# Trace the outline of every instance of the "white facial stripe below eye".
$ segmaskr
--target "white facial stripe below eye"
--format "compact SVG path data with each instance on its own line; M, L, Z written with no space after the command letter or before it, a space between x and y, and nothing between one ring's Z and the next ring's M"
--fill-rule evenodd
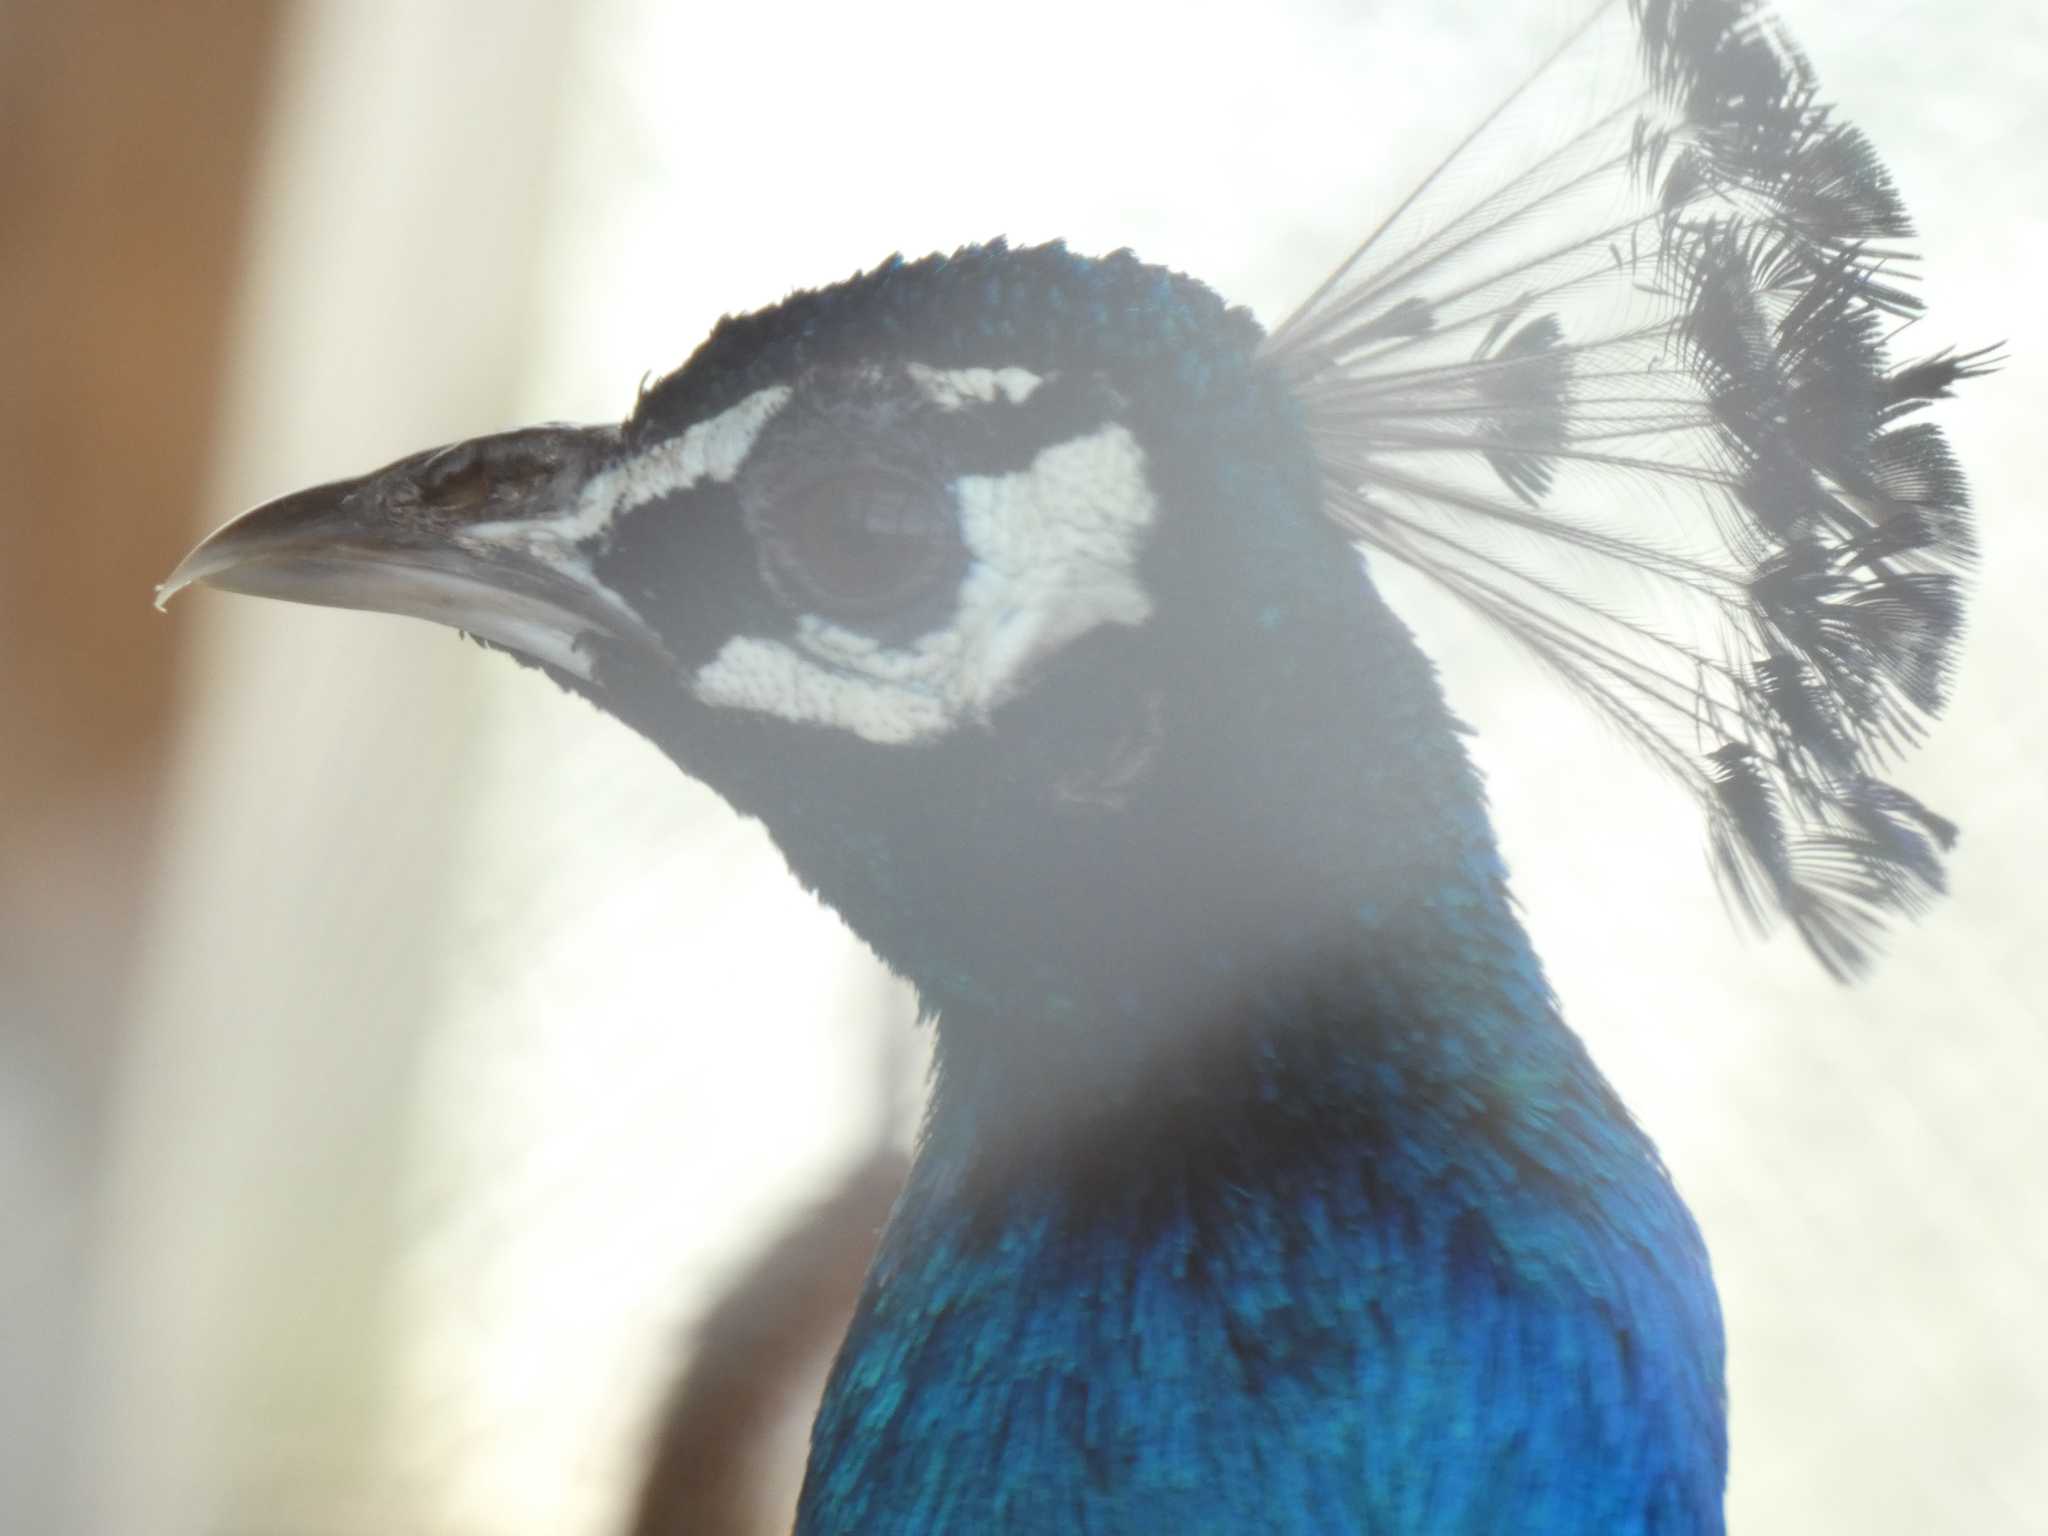
M1152 604L1137 580L1136 562L1157 510L1138 442L1126 428L1112 424L1084 437L1040 451L1028 468L1012 474L962 477L954 487L970 564L951 620L906 646L894 647L815 617L804 617L789 641L736 636L694 678L694 692L705 704L763 712L791 721L837 727L879 744L899 744L936 738L968 719L982 719L1020 687L1036 661L1102 624L1140 625L1149 617Z
M906 364L906 372L929 401L947 411L957 411L972 403L993 403L999 394L1011 404L1022 404L1044 383L1040 377L1019 367L942 370L918 363Z

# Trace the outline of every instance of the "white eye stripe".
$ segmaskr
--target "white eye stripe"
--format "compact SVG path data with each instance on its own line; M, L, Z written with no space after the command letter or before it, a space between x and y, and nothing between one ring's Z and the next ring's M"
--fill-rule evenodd
M787 385L776 385L756 391L722 413L692 425L683 434L592 476L569 509L550 520L523 522L519 531L527 537L540 530L569 546L600 537L618 516L659 497L685 492L703 481L731 482L737 475L765 426L789 403L794 391ZM471 530L473 535L489 537L490 524Z
M954 486L970 563L952 619L908 645L894 647L816 617L804 618L788 641L746 636L731 639L694 678L694 692L702 702L847 730L870 741L892 745L938 737L966 720L982 719L1020 687L1034 662L1100 625L1142 625L1152 607L1137 578L1136 563L1157 510L1141 448L1128 429L1114 424L1040 452L1026 469L1006 475L964 476Z
M794 397L794 388L785 384L760 389L716 416L694 424L682 434L591 477L570 508L546 520L523 519L516 525L480 524L467 531L471 537L488 542L502 532L528 542L537 534L572 546L602 536L618 516L658 498L688 491L707 479L724 484L736 478L764 428ZM1017 405L1028 399L1045 381L1022 367L942 369L912 362L904 370L927 399L944 411L957 411L972 403L992 403L999 397Z
M536 560L584 588L600 606L614 612L639 634L653 634L632 606L596 579L587 543L601 536L619 514L659 496L685 490L707 477L724 482L734 478L766 423L786 405L792 393L788 386L776 386L757 391L723 413L690 427L682 436L598 473L589 480L568 509L551 517L528 517L478 523L460 530L456 541L473 549L508 551ZM589 676L588 661L571 647L557 656L531 639L509 638L484 623L475 623L475 631L540 656L580 676ZM520 619L518 635L526 635L533 626Z
M927 399L946 411L960 410L970 403L993 403L999 394L1011 404L1022 404L1045 382L1041 377L1020 367L939 370L920 363L909 363L904 370Z

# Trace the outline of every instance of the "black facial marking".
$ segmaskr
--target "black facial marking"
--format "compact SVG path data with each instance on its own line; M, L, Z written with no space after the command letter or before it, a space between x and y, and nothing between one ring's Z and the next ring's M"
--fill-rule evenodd
M932 428L940 414L897 369L865 368L809 376L759 437L736 482L737 499L766 585L791 614L814 614L883 639L909 639L942 621L952 606L967 561L951 484L958 475Z
M734 635L783 638L801 616L814 615L894 646L944 626L954 612L970 560L961 535L956 489L961 478L1023 472L1046 449L1087 436L1122 416L1125 398L1098 374L1047 375L1026 399L965 400L949 410L933 399L902 363L813 366L791 382L792 397L764 426L732 482L702 480L689 489L651 499L621 514L597 558L599 573L642 613L686 665L701 665Z
M925 607L925 600L956 585L964 556L958 524L944 487L912 467L855 460L774 481L764 471L741 500L760 551L764 578L790 606L856 627L875 622L895 627L905 613Z

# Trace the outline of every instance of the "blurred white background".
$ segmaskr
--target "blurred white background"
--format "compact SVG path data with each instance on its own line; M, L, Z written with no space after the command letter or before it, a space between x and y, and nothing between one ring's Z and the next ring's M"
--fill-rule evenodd
M72 1505L82 1529L114 1536L395 1531L570 1536L622 1530L655 1410L694 1322L760 1239L905 1112L883 1090L913 1001L785 876L767 841L634 739L528 672L420 624L199 595L156 622L183 635L183 723L94 1205ZM533 420L620 417L644 374L677 365L714 320L868 265L995 236L1137 250L1277 319L1511 81L1572 6L1360 0L1217 5L669 6L650 1L305 0L288 11L267 102L208 517L432 443ZM1511 657L1418 598L1409 610L1478 736L1517 888L1568 1012L1659 1144L1708 1231L1730 1320L1734 1442L1730 1528L1748 1533L2028 1531L2048 1506L2048 1194L2048 962L2037 893L2048 861L2040 578L2048 542L2027 460L2048 395L2048 333L2032 282L2043 255L2048 23L2032 4L1787 0L1781 8L1844 113L1873 137L1921 224L1930 319L1908 349L2008 341L2011 364L1943 413L1978 495L1985 559L1954 705L1904 782L1964 825L1951 898L1854 991L1830 985L1790 940L1749 941L1718 910L1694 814Z

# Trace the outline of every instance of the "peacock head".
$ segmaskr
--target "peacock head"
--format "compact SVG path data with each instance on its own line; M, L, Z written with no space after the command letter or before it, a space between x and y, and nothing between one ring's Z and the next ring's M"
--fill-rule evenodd
M1267 924L1294 898L1250 873L1324 773L1335 741L1363 753L1383 731L1407 737L1435 699L1420 659L1376 602L1342 531L1320 514L1314 463L1292 395L1257 358L1263 332L1201 285L1120 254L1100 259L997 243L878 270L722 325L681 369L644 391L624 426L543 426L429 450L356 480L306 490L250 511L199 546L164 585L165 596L188 584L433 618L536 665L634 727L773 833L797 873L935 999L971 987L992 1001L1145 991L1233 923L1171 893L1209 888L1264 902ZM1292 878L1334 857L1288 849ZM1356 779L1340 816L1365 814ZM1376 695L1394 717L1367 718Z
M1984 353L1891 361L1886 335L1921 309L1897 271L1906 211L1865 140L1818 99L1807 61L1744 0L1604 7L1442 168L1270 335L1197 283L1135 260L993 244L877 270L723 325L616 428L545 427L462 443L261 507L207 539L168 580L437 618L535 663L631 724L772 831L797 872L929 993L961 967L1030 999L1061 996L1062 978L1008 973L1049 962L1107 988L1134 970L1177 976L1252 909L1270 936L1317 912L1379 912L1499 885L1477 792L1426 663L1361 574L1352 546L1407 564L1513 640L1704 806L1711 866L1752 917L1784 916L1836 974L1862 965L1885 918L1938 892L1952 826L1881 776L1944 703L1974 544L1965 483L1925 409L1990 364ZM1592 115L1560 137L1544 103ZM1176 908L1199 893L1207 924Z

